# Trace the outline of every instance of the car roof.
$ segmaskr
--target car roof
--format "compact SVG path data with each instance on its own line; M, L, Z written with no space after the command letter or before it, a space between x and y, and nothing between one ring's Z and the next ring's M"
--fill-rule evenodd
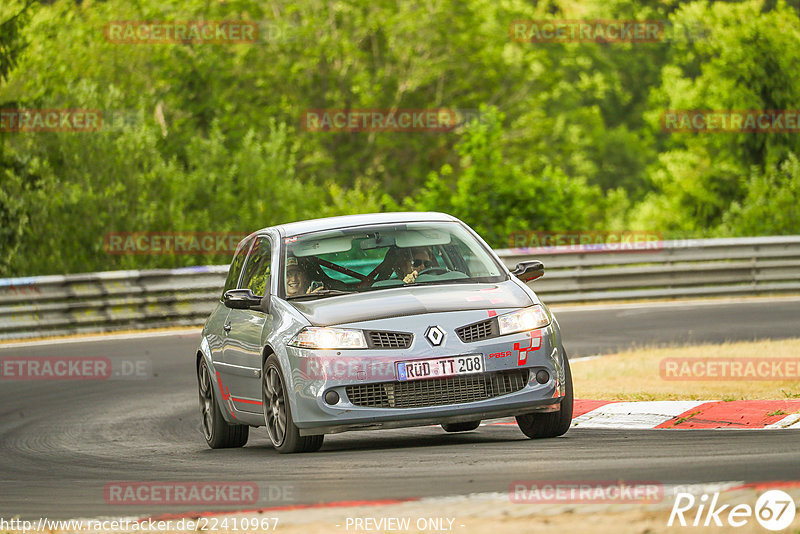
M320 231L368 225L411 222L458 221L454 216L437 212L388 212L384 213L361 214L341 216L294 222L263 229L261 232L272 229L276 230L283 236L291 236Z

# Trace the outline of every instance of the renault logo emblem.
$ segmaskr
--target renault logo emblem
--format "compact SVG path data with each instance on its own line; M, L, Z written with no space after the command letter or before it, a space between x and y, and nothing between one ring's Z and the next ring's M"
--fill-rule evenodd
M426 339L434 346L438 346L441 345L445 335L441 328L437 326L430 326L427 330L425 334Z

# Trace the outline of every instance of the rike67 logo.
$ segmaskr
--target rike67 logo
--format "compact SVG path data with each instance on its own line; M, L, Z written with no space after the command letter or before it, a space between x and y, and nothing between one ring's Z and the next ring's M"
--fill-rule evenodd
M707 493L697 497L690 493L677 493L668 521L667 526L671 527L677 523L681 526L720 526L741 527L747 524L754 518L764 528L771 531L779 531L785 529L793 522L796 512L796 506L791 496L782 490L769 490L762 494L757 500L754 508L747 504L719 504L720 493L716 491L711 498Z

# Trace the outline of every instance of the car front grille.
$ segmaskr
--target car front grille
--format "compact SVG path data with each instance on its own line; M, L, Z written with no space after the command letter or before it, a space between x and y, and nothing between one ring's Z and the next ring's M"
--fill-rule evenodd
M456 333L463 343L470 343L497 336L498 335L496 319L491 319L461 327L456 329Z
M350 401L356 406L380 408L409 408L435 406L473 402L497 397L515 392L524 388L528 381L529 369L516 369L516 370L458 376L441 379L432 379L382 383L364 384L346 386L346 393Z
M412 333L380 331L369 331L368 336L369 344L370 348L397 349L404 349L410 347L413 337Z

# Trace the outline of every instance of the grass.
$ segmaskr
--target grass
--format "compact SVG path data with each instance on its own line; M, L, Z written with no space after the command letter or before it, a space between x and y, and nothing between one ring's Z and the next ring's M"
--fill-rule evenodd
M702 380L664 379L660 372L660 362L667 358L771 358L779 358L800 362L800 338L794 339L745 342L637 349L582 361L578 359L571 361L576 399L640 401L671 400L721 400L726 401L747 400L800 399L800 382L796 380L710 379Z
M674 422L672 426L676 426L683 423L684 422L701 413L700 411L696 411L685 417L682 417L678 419Z

